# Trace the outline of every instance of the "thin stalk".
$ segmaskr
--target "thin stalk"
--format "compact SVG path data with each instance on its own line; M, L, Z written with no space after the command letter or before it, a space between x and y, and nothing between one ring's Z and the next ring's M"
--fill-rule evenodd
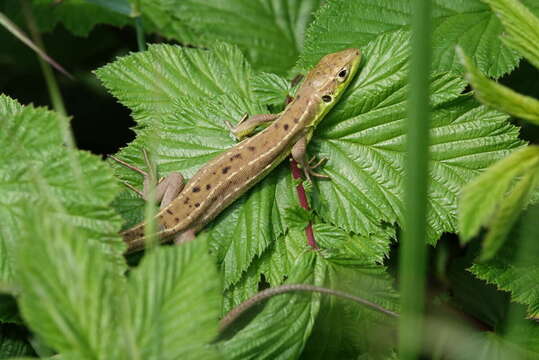
M64 144L70 149L76 149L76 142L70 124L70 119L67 114L63 99L56 79L50 64L41 57L37 56L40 66L46 82L53 109L58 113L60 118ZM44 53L46 51L38 28L30 6L26 0L20 0L22 10L33 41ZM74 172L77 184L81 191L87 191L88 183L83 174L82 169L77 156L76 152L68 151L67 155L70 166Z
M220 321L219 327L219 331L222 332L226 329L248 310L262 301L277 295L293 292L314 292L326 294L350 300L368 307L374 310L395 318L399 318L398 314L377 304L363 298L337 290L330 289L307 284L286 284L264 290L256 294L233 309Z
M49 95L53 109L62 116L67 118L67 114L61 93L52 69L50 65L38 55L38 60L48 88ZM45 51L44 43L43 42L35 20L27 0L21 0L22 10L33 41L39 48ZM72 145L75 143L71 137Z
M145 39L144 29L143 25L143 21L141 16L140 5L140 1L136 1L133 5L133 10L132 15L134 18L136 34L138 49L140 51L144 51L147 49Z
M430 40L431 28L431 0L414 0L412 14L412 37L411 44L412 50L410 70L410 93L408 101L408 119L407 150L405 193L405 225L401 246L399 272L402 301L401 316L399 324L399 358L403 360L415 360L420 355L424 330L424 323L423 314L425 298L426 238L426 223L428 175L428 154L430 113L429 98L429 76L431 44Z

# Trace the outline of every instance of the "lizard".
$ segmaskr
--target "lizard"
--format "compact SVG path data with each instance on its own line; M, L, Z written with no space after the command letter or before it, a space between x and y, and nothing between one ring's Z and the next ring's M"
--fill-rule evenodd
M286 158L291 154L310 180L310 174L317 175L306 159L306 147L317 125L337 102L357 72L361 61L360 49L350 48L323 57L319 62L307 75L298 89L294 98L280 114L261 114L241 122L233 131L237 139L246 138L208 162L184 185L181 174L173 173L156 187L157 200L162 197L161 208L154 217L159 229L156 235L162 242L173 237L176 244L194 239L195 234L227 207L263 178ZM143 249L146 241L144 232L145 222L142 222L120 233L127 245L127 253ZM266 123L270 123L266 128L252 136L247 138L258 126ZM147 176L147 174L117 158L111 157L115 160ZM171 185L176 185L173 191L166 189L172 189Z

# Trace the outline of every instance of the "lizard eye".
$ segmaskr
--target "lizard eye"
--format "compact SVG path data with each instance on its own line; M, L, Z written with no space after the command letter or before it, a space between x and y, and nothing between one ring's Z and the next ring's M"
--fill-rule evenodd
M338 74L338 75L337 79L342 82L343 81L346 79L348 72L346 68L343 68Z
M332 97L329 95L324 95L323 97L322 95L322 100L327 103L331 102L332 101Z

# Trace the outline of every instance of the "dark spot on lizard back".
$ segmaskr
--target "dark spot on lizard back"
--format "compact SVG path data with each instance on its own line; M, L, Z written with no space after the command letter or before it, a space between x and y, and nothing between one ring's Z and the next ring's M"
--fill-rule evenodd
M284 130L288 130L289 126L288 124L284 124Z
M188 197L184 200L184 204L187 204L188 203L190 199Z
M239 153L237 154L236 154L230 157L230 161L233 161L235 159L240 159L242 157L240 153Z
M178 224L180 220L177 216L174 220L175 220L176 224Z
M248 146L248 148L250 151L254 151L257 149L253 146Z
M222 173L225 174L230 170L230 168L228 165L227 167L225 167L222 169Z
M207 184L206 186L206 190L210 190L211 188L211 184Z
M200 187L196 186L193 188L193 192L195 192L195 193L200 191Z
M173 215L173 213L170 209L166 209L166 212L171 215Z
M199 204L198 202L194 204L196 208L197 206L197 209L200 205L200 202Z

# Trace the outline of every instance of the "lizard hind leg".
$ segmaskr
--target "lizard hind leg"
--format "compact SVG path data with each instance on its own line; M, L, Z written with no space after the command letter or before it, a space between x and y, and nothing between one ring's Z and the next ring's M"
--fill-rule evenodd
M155 189L155 198L157 202L160 202L160 209L162 209L178 196L184 186L184 178L181 173L173 172L164 177L159 179ZM144 176L143 185L143 190L141 191L125 181L124 184L129 188L141 196L144 200L148 201L149 192L151 181L153 175L120 159L113 156L108 156L115 161L129 168L130 169L139 173ZM147 159L147 155L145 153L145 159Z
M188 229L186 230L181 232L175 235L173 240L175 245L180 245L187 242L194 240L196 236L195 235L195 230L193 229Z

